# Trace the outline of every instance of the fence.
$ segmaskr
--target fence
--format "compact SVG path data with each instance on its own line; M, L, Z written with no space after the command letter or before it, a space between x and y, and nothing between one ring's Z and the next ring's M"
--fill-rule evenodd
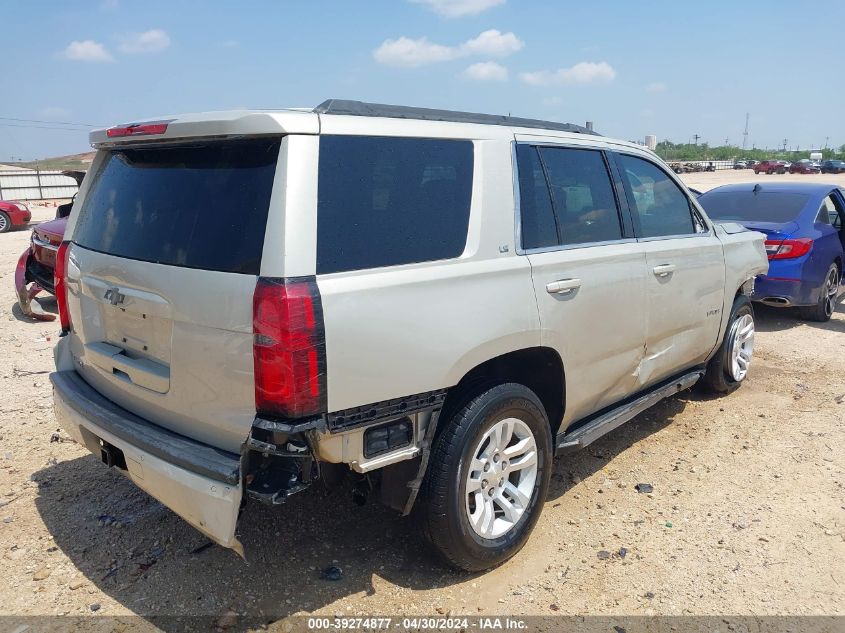
M731 160L715 160L711 161L707 160L683 160L663 159L671 166L680 165L693 168L698 171L702 171L707 169L712 164L715 170L733 169L735 161Z
M49 171L17 169L0 171L0 200L34 200L71 198L78 190L77 182L73 178L62 175L61 171Z

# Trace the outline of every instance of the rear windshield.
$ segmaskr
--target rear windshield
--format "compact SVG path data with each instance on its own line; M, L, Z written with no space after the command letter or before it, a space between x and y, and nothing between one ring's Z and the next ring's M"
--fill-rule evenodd
M698 201L704 208L711 219L721 221L740 221L782 223L793 221L797 218L808 201L808 195L791 193L739 191L737 192L708 192L699 197Z
M82 247L120 257L176 266L235 273L259 274L271 190L281 139L275 139L218 142L188 146L112 150L93 179L76 224L72 240Z

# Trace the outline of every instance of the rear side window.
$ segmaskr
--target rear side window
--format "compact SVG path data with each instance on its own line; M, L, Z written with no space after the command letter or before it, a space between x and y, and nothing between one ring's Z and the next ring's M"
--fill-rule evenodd
M677 184L661 169L651 162L630 155L620 154L619 161L628 192L633 198L629 200L635 224L638 228L640 237L658 237L693 234L697 233L689 200Z
M186 146L112 150L95 176L76 223L72 241L85 248L120 257L175 266L256 275L259 271L270 198L280 143L279 138L232 142L218 142Z
M744 191L714 191L705 193L697 199L712 220L722 221L784 223L796 220L809 201L809 197L803 194L746 190Z
M455 258L463 253L467 238L473 178L473 146L471 141L430 139L350 136L322 136L320 142L317 230L317 273L322 274Z

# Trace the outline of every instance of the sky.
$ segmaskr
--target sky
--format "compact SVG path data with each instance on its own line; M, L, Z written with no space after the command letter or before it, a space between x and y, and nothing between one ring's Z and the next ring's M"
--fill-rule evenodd
M507 0L167 0L40 0L0 0L0 20L4 41L0 71L0 161L27 160L86 151L88 129L178 113L243 108L313 107L329 97L540 118L581 124L592 120L598 133L640 142L647 133L682 144L699 135L699 142L742 145L746 113L750 113L748 146L803 148L845 145L845 86L842 63L845 2L753 1Z

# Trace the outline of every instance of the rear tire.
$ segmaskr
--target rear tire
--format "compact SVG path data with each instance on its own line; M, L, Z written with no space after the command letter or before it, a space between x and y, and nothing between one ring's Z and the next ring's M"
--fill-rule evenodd
M11 230L12 226L12 223L8 215L4 212L0 211L0 233L5 233Z
M826 322L830 320L835 310L835 305L838 294L840 279L840 270L835 262L829 268L819 292L819 298L818 302L815 306L803 307L800 310L801 317L806 320L817 322Z
M523 547L538 519L547 495L552 466L552 440L550 426L544 407L534 392L521 384L505 383L487 389L470 400L447 420L435 441L430 462L421 493L421 527L424 535L448 564L463 570L479 571L491 568L512 557Z
M714 395L725 395L737 389L746 378L753 351L754 331L754 314L750 299L744 295L739 295L734 301L723 341L717 352L708 363L705 374L697 384L699 390Z

